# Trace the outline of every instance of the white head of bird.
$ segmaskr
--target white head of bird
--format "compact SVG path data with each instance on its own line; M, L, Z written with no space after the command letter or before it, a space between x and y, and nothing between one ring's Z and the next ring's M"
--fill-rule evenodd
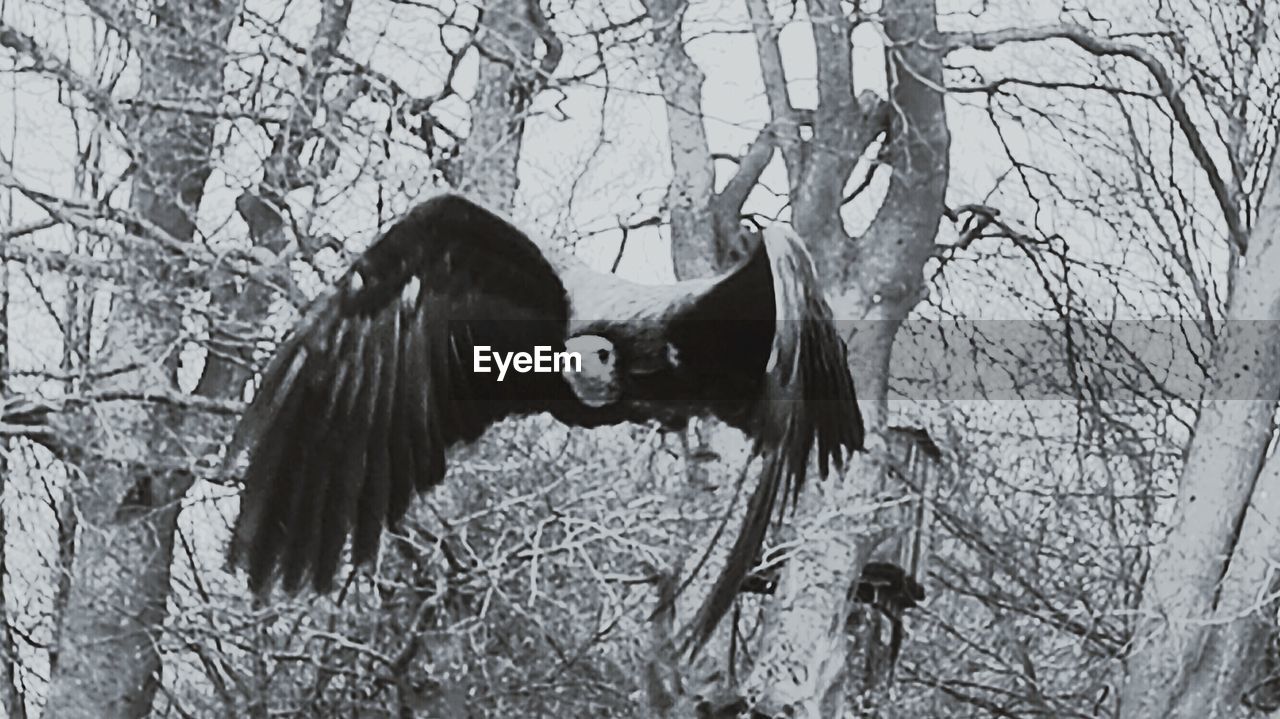
M567 350L578 355L581 360L580 371L574 371L569 366L561 372L581 402L590 407L601 407L616 401L619 396L616 349L611 341L599 335L580 335L568 339L565 344Z

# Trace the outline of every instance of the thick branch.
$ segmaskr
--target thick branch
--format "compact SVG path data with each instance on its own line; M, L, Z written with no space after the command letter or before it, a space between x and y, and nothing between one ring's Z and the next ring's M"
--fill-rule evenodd
M13 226L4 229L0 229L0 241L6 241L22 237L26 235L31 234L56 226L58 222L52 219L46 219ZM4 250L7 254L7 245L5 245Z
M563 55L563 43L551 27L537 0L526 0L529 4L529 13L531 24L544 46L544 54L538 66L538 77L535 82L535 92L548 84Z
M1206 174L1227 226L1229 239L1242 255L1246 253L1248 242L1248 234L1228 186L1213 160L1182 98L1178 88L1159 59L1143 47L1094 35L1086 28L1068 23L1026 28L1008 28L987 32L951 32L943 35L945 49L949 51L965 48L987 51L1012 43L1023 43L1057 39L1068 40L1093 55L1127 57L1139 63L1149 72L1169 106L1175 120L1197 162Z
M792 184L798 183L800 174L799 131L799 121L789 99L785 72L778 43L779 28L774 22L766 0L747 0L746 4L756 43L766 95L779 146Z
M776 131L772 124L762 129L751 145L738 161L738 167L734 175L714 199L713 212L720 236L727 239L737 225L737 220L748 196L772 158L776 140Z
M111 103L109 96L98 84L76 72L67 62L55 56L40 46L34 39L0 20L0 47L8 48L19 57L26 58L31 64L29 69L54 78L67 85L70 89L84 97L94 106L101 111L107 110Z
M848 143L860 121L857 105L853 96L852 67L851 27L839 0L810 0L811 25L817 57L817 80L818 102L815 114L814 140L817 145L829 144L834 151L842 150Z
M0 186L17 191L48 214L49 219L34 221L17 229L29 228L33 231L64 224L73 231L104 239L136 251L161 250L199 265L201 269L197 276L205 278L215 271L228 273L278 291L282 284L275 281L280 269L278 256L255 249L243 250L235 249L217 254L207 246L184 242L174 237L166 230L131 210L102 205L91 205L30 188L5 168L0 166ZM121 277L126 266L118 262L106 262L83 256L7 242L2 251L4 259L39 265L58 271L75 271L101 277Z

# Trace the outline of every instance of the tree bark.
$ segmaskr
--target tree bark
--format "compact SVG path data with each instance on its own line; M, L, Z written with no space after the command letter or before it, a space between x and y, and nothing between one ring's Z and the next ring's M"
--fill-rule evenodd
M1205 717L1208 710L1222 712L1239 699L1240 674L1248 670L1237 653L1245 646L1246 627L1265 614L1271 603L1259 600L1273 581L1266 560L1275 558L1273 528L1264 529L1276 516L1275 469L1263 464L1274 429L1274 415L1280 394L1280 333L1274 328L1280 314L1280 212L1280 154L1274 155L1255 224L1248 240L1249 254L1230 271L1230 296L1213 359L1213 382L1187 447L1174 516L1162 551L1154 560L1143 590L1120 706L1120 717L1182 716Z
M1200 657L1187 676L1186 688L1170 716L1203 719L1240 716L1243 697L1254 682L1267 678L1262 671L1269 638L1275 627L1277 577L1275 568L1280 562L1280 553L1275 546L1275 528L1280 520L1280 463L1274 455L1266 461L1260 474L1225 575L1222 579L1213 619L1205 624L1206 635Z
M58 650L61 657L51 681L47 715L61 717L139 717L148 715L160 676L158 641L164 622L175 525L182 497L192 481L187 448L175 431L184 421L180 411L163 405L121 402L93 406L68 420L82 442L72 458L79 469L70 489L80 521L72 577ZM120 260L130 285L114 297L103 347L94 363L101 368L137 367L105 381L100 389L143 391L174 387L180 320L169 295L183 267L161 246L140 244L130 246ZM176 240L189 241L195 236L194 218L210 168L214 121L205 114L155 110L138 118L133 127L138 169L131 198L132 214ZM155 7L156 27L147 35L133 37L141 63L140 98L215 106L220 97L224 46L237 3L176 0Z

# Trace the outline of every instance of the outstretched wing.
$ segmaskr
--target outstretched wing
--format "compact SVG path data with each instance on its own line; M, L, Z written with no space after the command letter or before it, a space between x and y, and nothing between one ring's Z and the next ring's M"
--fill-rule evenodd
M756 356L741 358L744 365L763 366L763 374L751 413L751 431L755 440L755 452L763 457L762 475L747 505L746 517L721 572L690 627L685 646L697 653L731 606L743 580L758 560L767 530L780 502L798 498L811 454L816 446L819 471L824 477L832 466L840 468L848 453L863 449L864 429L847 360L847 350L833 323L832 313L822 293L811 258L798 236L785 228L769 228L749 259L711 290L702 301L727 307L754 308L763 296L772 300L772 338L766 348L754 341ZM748 338L760 334L745 327L737 331Z
M232 546L232 561L246 566L252 588L261 592L278 573L286 590L293 591L309 576L319 592L330 587L348 536L352 537L352 560L358 564L376 556L382 528L401 519L413 495L439 483L445 473L445 450L454 443L474 440L493 422L509 415L536 411L573 398L560 374L509 373L501 383L495 374L473 373L473 348L487 345L495 352L531 351L540 344L562 352L569 313L565 287L537 245L504 220L460 196L443 195L421 204L369 248L339 281L312 304L265 371L253 402L244 414L232 446L250 449L244 491Z

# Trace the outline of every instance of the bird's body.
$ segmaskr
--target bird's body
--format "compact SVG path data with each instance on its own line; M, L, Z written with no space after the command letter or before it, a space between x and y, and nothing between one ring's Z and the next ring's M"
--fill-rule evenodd
M382 528L401 519L413 495L442 481L449 447L473 441L492 423L508 416L548 412L564 423L587 427L655 419L674 427L695 416L715 416L752 436L765 466L728 564L703 608L692 642L700 645L723 614L759 550L779 494L797 491L814 446L822 473L862 445L862 429L844 352L803 244L787 230L771 229L748 259L722 276L663 285L642 285L590 270L572 256L539 245L505 220L461 196L439 195L414 209L365 252L339 281L317 298L268 366L232 446L250 448L242 507L231 549L257 589L267 588L277 574L289 591L309 577L319 591L329 587L349 535L356 565L375 556ZM580 355L579 371L479 373L473 360L480 351L511 356L537 347Z

